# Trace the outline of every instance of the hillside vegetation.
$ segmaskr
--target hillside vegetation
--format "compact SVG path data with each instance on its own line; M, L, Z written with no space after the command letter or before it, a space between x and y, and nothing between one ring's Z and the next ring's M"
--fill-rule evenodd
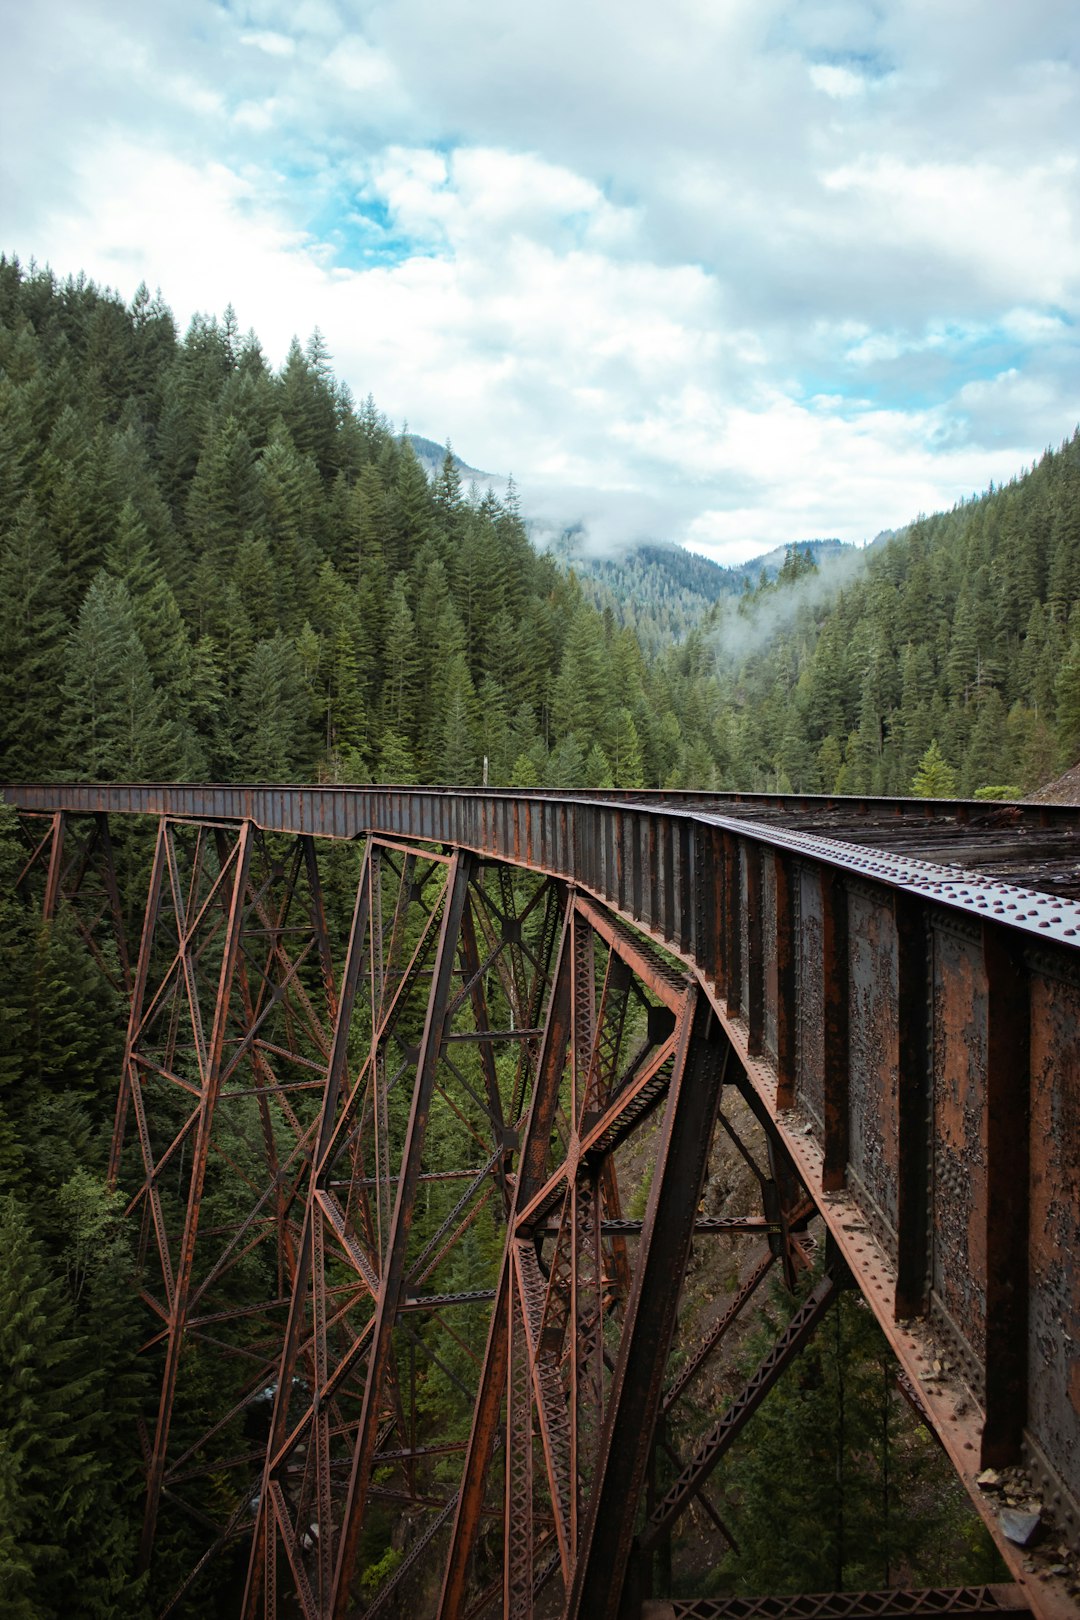
M791 549L777 575L713 602L681 642L646 651L611 601L598 610L553 559L534 552L513 495L466 500L450 456L434 482L369 401L358 410L334 375L318 333L275 373L232 317L195 320L182 339L165 304L141 290L130 308L99 288L0 260L0 768L4 777L479 781L522 785L892 789L954 769L965 788L1041 775L1080 738L1080 615L1071 615L1080 564L1080 445L1075 438L1016 485L912 529L849 571ZM154 1408L155 1386L129 1290L134 1236L104 1178L125 1029L125 1006L65 908L48 924L14 890L27 854L13 810L0 807L0 1592L19 1620L150 1615L192 1566L193 1531L158 1535L153 1600L134 1570L143 1503L135 1420ZM782 1590L781 1581L882 1581L917 1569L936 1582L958 1545L937 1486L924 1488L906 1529L889 1517L888 1470L914 1467L915 1447L890 1425L889 1366L879 1341L860 1349L857 1323L844 1344L807 1362L822 1398L794 1376L732 1479L747 1554L715 1577L740 1589ZM755 1461L766 1456L795 1483L794 1439L804 1440L812 1476L836 1483L777 1550L774 1497ZM867 1367L875 1370L877 1445L852 1424L850 1472L836 1469L836 1413ZM340 942L350 919L349 848L326 853L328 926ZM464 1440L469 1414L448 1388L431 1380L430 1434ZM133 937L141 915L139 830L119 842L119 876ZM178 1613L234 1613L236 1595L215 1567ZM198 1378L176 1409L176 1425L200 1432L204 1396ZM496 1251L477 1225L465 1256L482 1267ZM395 1548L389 1518L384 1540L364 1551L375 1570ZM219 1479L211 1506L225 1519L236 1506ZM420 1217L436 1230L444 1212L437 1199ZM447 1162L463 1150L448 1131Z
M704 621L713 605L724 598L737 597L753 589L763 580L774 581L786 560L786 548L782 547L727 568L673 543L644 542L614 556L579 554L573 533L569 533L551 547L553 554L576 573L586 599L601 611L610 608L618 625L631 628L650 657L681 641ZM818 564L830 564L846 553L848 562L855 561L855 549L833 540L804 542L797 550L811 555Z
M934 792L970 794L995 783L1029 791L1080 751L1080 534L1080 437L1076 434L1023 477L945 514L919 519L868 558L862 575L833 591L828 576L793 556L776 583L733 611L723 603L682 652L681 665L716 677L716 708L729 754L721 770L740 785L875 794L909 792L922 763Z
M775 577L719 595L724 571L667 547L645 548L583 582L532 548L514 495L467 500L452 456L430 481L407 440L395 434L370 399L357 409L316 333L275 372L233 316L195 319L182 339L166 304L141 289L130 306L92 284L0 259L0 746L8 776L481 781L524 786L649 786L889 793L910 791L917 772L926 791L971 793L995 785L1028 791L1080 753L1080 441L1074 436L1011 485L911 526L872 553L811 556L795 547Z
M466 501L452 456L429 482L408 440L394 434L371 400L358 409L334 374L318 332L274 374L252 333L242 338L234 317L195 319L181 340L168 307L141 288L130 307L85 280L63 282L5 258L0 266L0 740L8 777L69 775L105 779L299 779L479 782L486 755L491 783L630 786L703 781L715 763L698 749L701 724L675 677L647 667L636 638L584 602L575 581L531 548L514 496Z

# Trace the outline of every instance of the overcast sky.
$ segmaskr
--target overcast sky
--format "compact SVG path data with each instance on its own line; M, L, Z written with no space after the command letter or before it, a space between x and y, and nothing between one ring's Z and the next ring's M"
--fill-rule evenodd
M67 274L81 269L129 299L141 281L160 289L181 323L231 304L279 365L292 335L322 329L337 372L399 424L453 446L470 464L518 478L526 509L560 523L582 518L598 538L671 537L728 563L781 542L831 534L857 542L1016 473L1080 421L1080 7L1071 0L566 0L297 0L223 4L183 0L38 0L7 10L0 66L0 248Z

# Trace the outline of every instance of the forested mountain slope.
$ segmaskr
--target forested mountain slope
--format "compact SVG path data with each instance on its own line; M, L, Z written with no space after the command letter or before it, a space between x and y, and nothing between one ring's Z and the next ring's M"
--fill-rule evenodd
M141 289L130 308L85 280L63 282L5 258L0 272L0 745L8 776L479 781L485 755L492 783L627 785L704 780L714 763L698 751L699 721L677 684L647 668L636 639L584 602L577 584L531 547L513 496L466 501L452 457L430 483L407 440L393 434L370 400L358 411L332 371L318 332L273 374L254 335L241 336L231 309L222 322L197 317L182 340L167 307Z
M492 784L772 788L848 792L907 792L929 749L929 786L942 792L1034 787L1080 752L1080 445L1075 436L1008 487L911 526L880 548L823 561L794 548L776 577L725 596L712 565L662 546L637 555L638 585L622 580L618 601L533 549L513 494L467 499L452 456L430 481L406 438L395 436L370 399L359 410L336 378L318 332L273 373L253 333L241 338L234 316L195 319L182 339L165 304L141 290L130 307L94 286L0 259L0 746L7 775L479 782L485 757ZM661 616L681 644L658 633Z
M574 537L569 534L551 548L558 560L574 570L586 599L602 612L610 608L617 624L632 629L646 653L654 658L674 642L680 642L705 619L711 607L725 597L738 596L758 585L763 575L767 581L775 580L786 558L783 547L728 568L671 542L641 543L615 555L578 554ZM856 550L836 540L817 540L799 544L799 552L809 552L819 564Z
M1029 791L1080 755L1080 446L1077 433L1023 477L945 514L919 519L867 558L864 573L836 592L808 564L782 570L777 584L734 606L721 603L680 655L683 669L707 670L725 735L716 747L721 773L741 785L862 793L908 793L924 759L923 791L969 794L990 786Z
M358 410L333 375L318 333L275 374L227 311L223 322L198 318L181 340L168 308L142 291L130 306L87 283L0 261L0 772L7 777L479 780L486 754L492 783L694 787L903 788L933 739L971 786L999 781L1005 771L1044 773L1080 734L1080 443L1075 438L1022 482L941 518L919 523L848 577L792 548L774 580L717 601L684 642L650 657L551 557L537 555L513 499L465 498L451 459L433 482L370 401ZM154 1406L153 1371L137 1352L146 1335L128 1294L133 1259L121 1197L104 1180L125 1029L124 1004L64 910L47 924L14 891L26 855L13 812L0 804L0 1589L12 1615L47 1620L77 1612L90 1620L154 1613L192 1565L182 1534L158 1537L154 1610L134 1577L142 1498L135 1418ZM142 895L137 827L117 849L124 906L134 938ZM328 920L341 938L355 888L341 875L327 887ZM219 1583L206 1601L197 1591L186 1613L233 1612L236 1593ZM816 1422L832 1460L835 1432L830 1406ZM445 1391L434 1390L432 1429L446 1426ZM774 1500L760 1492L760 1523L774 1523ZM198 1377L182 1420L201 1416ZM756 1575L764 1589L777 1590L775 1565ZM743 1500L754 1506L753 1471L742 1475ZM215 1510L234 1510L217 1480Z

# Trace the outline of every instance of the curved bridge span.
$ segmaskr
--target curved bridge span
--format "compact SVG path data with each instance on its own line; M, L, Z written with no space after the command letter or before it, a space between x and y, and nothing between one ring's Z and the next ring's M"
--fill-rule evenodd
M1080 811L1057 807L648 794L556 794L387 788L16 784L2 788L28 828L27 886L40 874L47 913L64 903L131 1003L111 1168L136 1224L158 1395L146 1431L146 1564L168 1518L196 1524L200 1550L161 1612L182 1614L214 1567L236 1571L238 1614L323 1619L357 1613L534 1616L722 1615L725 1602L651 1599L652 1571L690 1507L728 1535L708 1488L730 1445L845 1287L857 1285L892 1343L907 1393L939 1437L1013 1570L1012 1586L940 1593L821 1594L813 1609L763 1596L762 1614L1077 1613L1065 1563L1034 1560L1012 1539L1005 1497L976 1483L984 1470L1025 1469L1058 1545L1080 1541ZM669 1417L771 1267L800 1290L793 1318L742 1393L679 1455L668 1444ZM669 1365L693 1245L741 1242L733 1297L690 1356ZM759 1215L710 1215L702 1203L715 1131L735 1139L761 1187ZM135 865L145 849L146 910L139 938L129 940L115 872ZM182 1418L186 1392L214 1363L219 1409L200 1433ZM348 887L352 919L341 951L329 918ZM629 1210L633 1187L649 1187L643 1210Z

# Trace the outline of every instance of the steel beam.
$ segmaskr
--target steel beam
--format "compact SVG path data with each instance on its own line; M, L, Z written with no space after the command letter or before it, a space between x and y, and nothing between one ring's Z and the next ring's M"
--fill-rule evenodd
M691 997L683 1016L633 1289L628 1305L600 1446L600 1453L566 1611L567 1619L614 1620L619 1611L638 1502L644 1484L654 1427L661 1407L663 1371L675 1322L675 1313L708 1159L708 1150L730 1051L705 998Z
M7 792L25 812L61 817L69 848L81 816L154 813L234 830L247 818L268 829L343 839L374 831L401 839L421 862L434 844L576 884L576 908L610 952L640 952L638 927L695 973L761 1104L911 1378L924 1387L927 1411L1019 1579L1028 1578L974 1477L982 1461L1022 1458L1037 1470L1064 1535L1080 1534L1080 1439L1067 1346L1080 1338L1080 1283L1068 1255L1080 1170L1071 1134L1055 1126L1072 1108L1080 1011L1080 907L1074 898L995 879L995 860L1038 876L1040 849L1058 887L1070 850L1080 849L1080 813L1028 806L990 812L977 807L732 796L711 802L660 794L560 797L403 789L77 785L15 787ZM604 1255L618 1234L613 1223L610 1157L671 1089L672 1073L655 1042L651 1062L598 1102L599 1119L578 1121L574 1152L599 1167ZM143 1048L128 1062L118 1105L118 1139L149 1074L191 1096L190 1112L164 1153L145 1115L135 1118L147 1163L174 1172L196 1144L202 1084ZM589 1183L560 1168L549 1137L525 1208L514 1166L517 1108L503 1104L502 1187L542 1250L568 1188L587 1200ZM205 915L213 937L202 962L180 949L166 986L136 981L130 1045L192 995L225 941L225 919ZM472 1020L483 1023L482 982L497 932L516 923L494 892L479 907L466 976L473 980ZM522 1018L521 946L512 938L495 966L522 1029L542 1027L535 1002ZM148 1173L142 1203L164 1265L163 1323L171 1311L170 1234L154 1211L157 1177ZM368 1143L365 1092L349 1094L334 1128ZM1028 1582L1035 1608L1046 1620L1070 1607L1051 1579ZM649 997L673 1010L682 992L644 953ZM941 1337L956 1353L950 1378L923 1380ZM564 1244L567 1266L581 1266L591 1215ZM539 1041L522 1035L519 1092L525 1097ZM481 1061L476 1093L495 1114L494 1063ZM499 1322L503 1378L511 1298L499 1286ZM937 866L918 852L949 847L971 868ZM618 1291L625 1300L634 1258L624 1248ZM166 857L156 904L176 890ZM764 948L760 920L775 921L775 953ZM274 1057L254 1036L248 1050L257 1064ZM372 1191L390 1192L384 1161ZM338 1193L329 1185L319 1192L331 1214ZM581 1298L592 1298L593 1279L580 1272ZM259 990L239 1020L258 1018ZM290 1509L285 1487L275 1517ZM359 1204L368 1195L348 1174ZM293 1093L276 1089L283 1111Z

